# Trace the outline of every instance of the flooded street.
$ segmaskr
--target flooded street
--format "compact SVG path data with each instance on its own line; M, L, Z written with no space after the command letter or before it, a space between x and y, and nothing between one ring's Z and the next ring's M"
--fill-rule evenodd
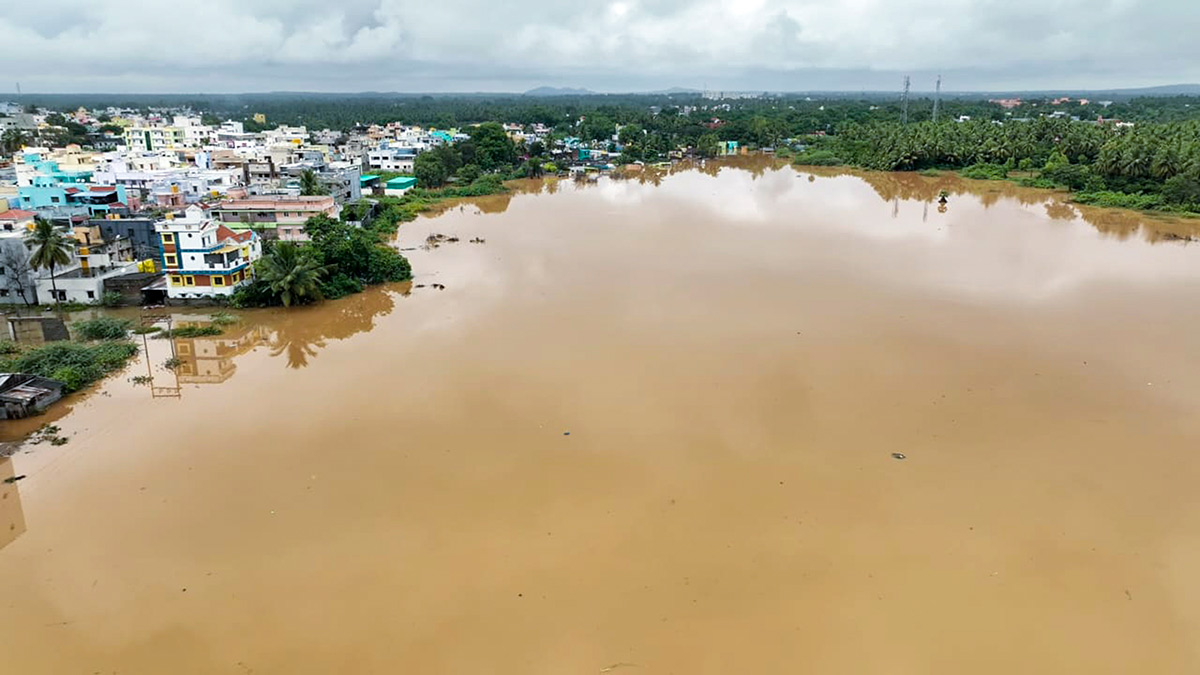
M70 443L29 446L0 465L0 477L27 476L0 488L0 630L9 644L0 673L97 673L649 673L1195 673L1200 667L1200 378L1200 247L1193 226L1115 211L1080 210L1050 193L951 178L802 171L747 157L731 165L580 185L566 180L458 205L400 228L416 280L311 308L247 312L219 338L179 339L176 375L162 367L171 345L150 339L150 357L36 420L0 423L6 441L53 421ZM431 233L459 241L424 247Z

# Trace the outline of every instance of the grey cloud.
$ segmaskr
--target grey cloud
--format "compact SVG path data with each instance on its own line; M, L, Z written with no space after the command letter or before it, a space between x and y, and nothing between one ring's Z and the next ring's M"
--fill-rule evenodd
M0 14L0 79L20 81L26 91L475 90L519 90L543 84L580 86L615 91L681 86L739 89L891 89L904 71L931 82L933 73L946 72L949 89L1131 86L1200 81L1200 64L1192 38L1200 29L1200 3L1193 0L862 0L597 0L550 3L528 0L340 0L217 0L172 4L168 12L155 0L63 0L52 4L23 3Z

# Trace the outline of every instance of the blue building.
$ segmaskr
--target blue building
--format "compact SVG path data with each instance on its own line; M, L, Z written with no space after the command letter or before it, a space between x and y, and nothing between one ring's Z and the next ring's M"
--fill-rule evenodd
M18 197L21 209L34 211L48 217L68 217L72 216L103 217L112 209L125 209L127 202L125 187L96 185L91 182L93 175L90 171L62 171L57 162L42 159L37 153L26 153L23 157L25 168L21 173L26 174L25 185L18 186Z

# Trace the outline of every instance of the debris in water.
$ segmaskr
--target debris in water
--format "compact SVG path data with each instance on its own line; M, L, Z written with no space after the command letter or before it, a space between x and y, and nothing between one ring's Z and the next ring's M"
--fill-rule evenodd
M570 431L566 431L562 433L564 434L562 435L566 436L570 436L571 434L571 432Z
M607 673L620 668L634 668L638 667L637 664L624 662L620 662L601 669L599 672L602 673Z
M891 454L891 458L898 460L902 460L906 459L906 455L902 453L896 452L895 452Z
M417 284L416 283L415 288L423 288L427 285L423 284Z
M436 284L431 284L431 287L438 290L444 290L445 286L444 285L439 283L434 283Z
M58 435L61 430L57 425L45 424L36 431L31 438L30 444L35 445L47 442L55 446L60 446L69 442L69 438Z
M9 477L4 479L3 482L7 484L11 484L26 478L26 475L16 475L18 476Z
M482 244L486 242L485 241L484 239L479 237L475 237L470 240L469 239L470 243L478 244Z

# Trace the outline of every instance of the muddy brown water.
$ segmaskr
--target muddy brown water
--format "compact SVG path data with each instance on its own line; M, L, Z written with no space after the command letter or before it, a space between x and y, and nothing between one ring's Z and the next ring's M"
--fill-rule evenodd
M27 478L0 488L0 631L8 644L0 671L15 673L601 673L997 673L1191 673L1200 670L1200 441L1200 249L1191 223L1077 208L1048 193L954 179L799 172L753 158L718 167L636 175L632 180L520 185L513 194L454 205L402 228L398 245L418 248L434 232L460 241L411 251L415 281L304 310L248 312L219 339L180 341L177 374L161 368L171 345L150 340L150 356L35 423L2 423L10 441L50 419L71 442L28 446L0 467L0 476ZM934 201L942 188L952 193L944 213ZM154 387L130 380L149 371Z

